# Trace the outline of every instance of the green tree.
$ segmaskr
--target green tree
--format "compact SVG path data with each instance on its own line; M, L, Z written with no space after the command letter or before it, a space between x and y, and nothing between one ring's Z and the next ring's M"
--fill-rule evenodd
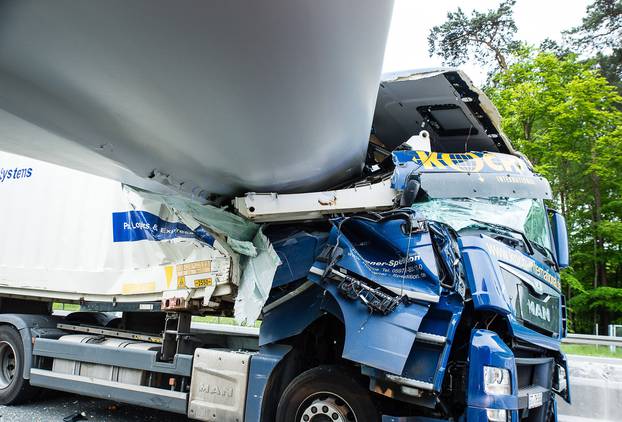
M538 52L515 39L517 29L512 16L513 0L505 0L495 9L484 12L474 11L468 16L460 9L447 15L447 21L433 28L428 38L430 54L440 55L446 64L457 66L468 61L476 61L494 69L489 76L487 91L503 117L503 128L518 148L532 160L536 169L550 180L555 194L555 206L561 209L569 225L572 267L562 272L562 281L573 310L575 328L581 331L591 331L592 324L598 319L602 328L613 318L622 322L622 169L622 46L622 0L594 0L588 7L581 25L565 32L565 43L548 39L543 41Z
M442 57L444 63L453 66L458 66L474 58L482 64L487 66L494 62L499 69L508 69L508 55L513 51L519 48L520 44L514 39L517 28L513 18L512 9L516 0L503 0L497 9L484 12L473 10L468 17L460 7L454 12L448 12L446 23L433 27L428 37L429 51L430 56L436 54Z
M586 48L599 49L608 48L615 48L619 49L622 38L622 1L618 0L596 0L587 7L586 14L582 21L581 25L565 32L571 36L575 44Z
M564 32L570 44L580 51L593 54L595 61L608 81L617 87L619 92L622 93L622 0L595 0L587 9L581 25Z
M550 180L556 196L556 201L569 223L573 268L563 277L569 297L576 292L580 297L570 304L580 307L577 311L579 318L598 308L603 312L602 324L606 324L610 316L621 316L616 308L598 306L585 309L585 301L578 299L594 293L591 289L609 286L615 290L599 290L600 297L622 287L621 253L622 249L622 158L622 112L617 108L622 101L615 88L595 69L571 53L560 57L553 54L533 52L522 56L505 71L495 75L488 92L504 117L503 128L520 150L532 160L536 169Z

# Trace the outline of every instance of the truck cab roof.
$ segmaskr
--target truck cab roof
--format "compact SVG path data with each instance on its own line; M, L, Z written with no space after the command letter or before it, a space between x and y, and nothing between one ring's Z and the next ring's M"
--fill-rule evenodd
M457 152L480 151L514 153L511 143L501 130L499 113L484 92L476 87L464 72L450 68L433 68L398 72L383 75L378 94L373 123L373 133L388 149L393 150L424 129L430 133L432 151L459 153Z

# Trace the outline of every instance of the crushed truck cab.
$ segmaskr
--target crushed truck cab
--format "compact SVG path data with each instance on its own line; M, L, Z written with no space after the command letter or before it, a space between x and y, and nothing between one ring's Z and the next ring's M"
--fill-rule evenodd
M565 307L560 289L559 268L553 241L562 229L551 225L543 200L552 197L548 182L531 171L529 163L519 157L492 152L442 153L409 150L394 152L393 188L403 199L414 180L418 192L410 195L413 202L389 211L361 213L332 219L328 234L301 230L283 241L278 230L267 233L283 263L274 279L279 283L265 307L259 345L295 342L297 337L309 335L306 330L329 330L334 337L319 335L316 341L334 343L336 358L355 363L369 380L369 389L376 394L405 403L386 420L411 420L405 417L426 414L437 419L500 420L549 420L556 413L555 394L569 400L566 361L559 344L565 333ZM298 273L298 264L307 267L317 254L304 281L287 276ZM298 247L303 240L314 246L303 250Z
M175 412L197 420L227 422L300 422L531 421L556 421L558 397L570 402L567 363L560 346L566 331L566 307L560 284L560 270L568 265L568 244L564 218L546 205L553 199L549 183L516 151L500 129L499 115L483 93L474 87L463 73L453 70L429 70L390 76L381 82L366 154L358 175L347 171L315 192L250 192L242 196L201 195L209 204L156 189L110 186L121 209L100 215L112 221L111 241L100 244L111 264L94 277L92 268L58 272L51 264L28 270L0 266L0 341L0 364L17 361L13 371L0 371L0 403L11 404L30 399L35 388L52 388ZM232 316L250 325L259 317L261 328L206 325L192 320L195 315ZM51 316L52 300L80 304L80 312ZM144 274L158 278L136 282Z

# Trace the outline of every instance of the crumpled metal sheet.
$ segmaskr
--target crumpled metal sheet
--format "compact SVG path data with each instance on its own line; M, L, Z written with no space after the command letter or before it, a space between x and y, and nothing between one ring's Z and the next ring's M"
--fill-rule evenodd
M257 320L268 297L277 268L281 262L271 243L263 233L260 226L241 217L216 207L208 205L199 205L194 201L176 196L150 193L126 186L124 186L131 203L144 204L145 200L156 204L161 203L160 213L175 215L178 219L195 232L200 233L202 229L208 229L210 233L221 235L231 249L230 253L234 259L232 274L234 278L233 283L239 284L234 307L234 315L237 323L244 325L252 325Z

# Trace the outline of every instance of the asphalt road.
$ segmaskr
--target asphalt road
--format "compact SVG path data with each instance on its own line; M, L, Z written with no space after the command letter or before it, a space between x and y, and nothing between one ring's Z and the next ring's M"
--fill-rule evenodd
M570 372L574 406L567 406L562 400L558 400L561 422L582 422L594 420L617 420L622 411L622 360L577 356L569 356ZM57 392L45 391L42 396L31 403L17 406L0 406L0 422L16 421L33 422L62 422L64 418L77 412L84 412L86 421L128 422L135 421L174 422L190 421L184 416L140 407Z
M30 403L16 406L0 406L0 422L62 422L64 418L77 412L84 412L85 418L79 420L88 421L126 422L141 421L174 422L190 421L185 416L129 405L119 404L103 400L97 400L91 398L59 393L48 393Z

